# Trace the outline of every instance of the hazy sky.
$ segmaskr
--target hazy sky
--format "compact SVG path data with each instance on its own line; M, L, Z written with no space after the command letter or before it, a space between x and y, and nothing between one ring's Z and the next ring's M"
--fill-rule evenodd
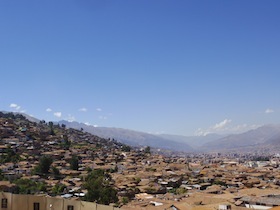
M264 124L280 122L280 1L237 0L233 1L215 0L211 1L131 0L75 0L48 0L44 1L0 0L0 69L1 73L0 110L25 112L40 119L56 121L62 119L74 120L100 126L125 128L154 133L164 133L188 135L209 133L238 132Z

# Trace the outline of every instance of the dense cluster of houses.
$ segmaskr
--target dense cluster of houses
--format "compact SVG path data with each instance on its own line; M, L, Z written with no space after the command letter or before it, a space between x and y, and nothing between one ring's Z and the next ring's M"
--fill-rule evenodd
M197 154L184 157L173 156L169 157L159 154L151 154L143 148L132 149L112 139L103 139L80 130L70 129L62 125L54 125L43 122L35 123L22 118L11 119L1 117L0 122L0 154L2 162L0 167L3 178L0 182L0 191L13 192L16 186L12 181L19 178L37 181L43 181L48 185L45 193L50 194L52 188L58 184L65 185L65 190L58 196L68 199L81 199L87 192L83 187L84 180L90 170L102 169L108 172L112 177L111 185L117 190L123 209L158 209L187 209L199 207L217 208L223 204L229 205L233 208L251 207L265 209L280 205L280 182L279 155L271 155L268 161L256 161L251 159L249 154L232 155L210 154ZM53 158L52 166L59 170L59 178L50 175L48 178L32 173L43 155ZM9 161L2 161L11 150L18 155L16 159ZM71 168L70 160L74 156L78 157L78 167L76 171ZM65 144L70 142L71 146L66 147Z

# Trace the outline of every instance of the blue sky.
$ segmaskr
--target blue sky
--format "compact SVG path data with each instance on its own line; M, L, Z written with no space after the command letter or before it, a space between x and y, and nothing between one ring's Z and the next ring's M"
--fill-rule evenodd
M279 1L238 0L234 1L179 1L155 0L151 1L111 0L94 1L88 0L30 1L0 0L0 55L1 89L0 110L25 112L40 119L55 121L63 119L74 120L99 126L118 127L153 133L165 133L185 135L202 134L214 132L219 133L241 132L260 125L274 123L279 124L280 100L279 94L280 86L280 24Z

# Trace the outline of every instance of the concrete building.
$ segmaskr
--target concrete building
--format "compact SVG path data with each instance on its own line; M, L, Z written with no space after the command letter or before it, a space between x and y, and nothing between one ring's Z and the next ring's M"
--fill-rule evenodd
M40 196L32 195L23 195L0 192L0 202L1 200L0 210L56 210L120 210L122 209L111 206L108 206L90 202L79 201L75 200L71 200L59 198L49 197L44 195Z

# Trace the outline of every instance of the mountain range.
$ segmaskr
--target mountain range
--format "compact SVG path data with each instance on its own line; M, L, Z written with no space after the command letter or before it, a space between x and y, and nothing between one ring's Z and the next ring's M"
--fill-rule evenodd
M280 146L280 126L278 125L265 125L258 128L239 134L229 135L220 139L204 144L201 148L203 150L210 151L217 150L215 151L223 150L242 149L242 150L246 149L255 150L263 148L267 148L274 149Z
M230 150L235 151L242 148L242 151L247 151L258 150L261 148L273 148L280 147L280 125L267 125L239 134L223 135L213 134L209 134L205 136L185 136L164 134L156 135L126 129L118 128L96 127L77 122L59 121L60 124L64 124L68 127L79 129L83 129L85 131L104 138L114 138L114 139L133 146L150 146L156 148L161 148L179 151L190 152L199 152L228 151Z
M165 134L157 135L122 128L102 127L96 127L73 121L73 122L63 120L55 123L64 124L67 128L81 129L92 134L102 137L102 138L113 139L132 146L149 146L158 149L166 149L175 151L190 152L203 152L236 151L256 151L264 148L272 150L280 147L280 125L265 125L255 129L239 134L222 135L214 134L209 134L205 136L186 136ZM39 123L39 120L26 114L23 114L28 120ZM21 114L23 113L13 113L16 114Z
M176 142L158 135L154 135L142 132L125 129L122 128L96 127L76 122L71 122L63 120L58 122L59 124L63 124L70 128L81 129L92 134L102 137L102 138L113 139L132 146L148 146L156 148L160 148L180 151L191 152L195 150L188 143L182 142Z

